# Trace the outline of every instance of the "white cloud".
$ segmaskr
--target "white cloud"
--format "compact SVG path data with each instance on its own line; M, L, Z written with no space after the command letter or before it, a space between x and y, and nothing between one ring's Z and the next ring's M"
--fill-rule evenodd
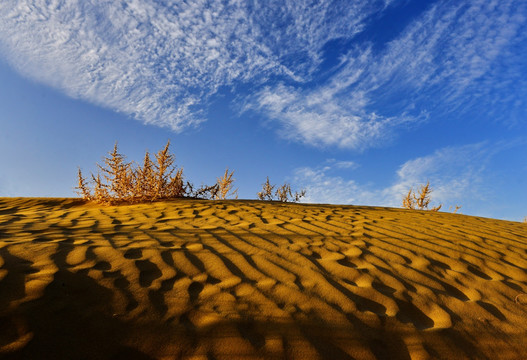
M463 146L442 148L429 155L410 160L401 165L395 174L391 176L394 180L390 185L382 187L376 187L370 184L361 184L351 179L330 174L335 167L325 165L317 168L306 167L295 170L294 177L295 186L306 189L307 193L304 202L342 204L369 205L400 207L404 196L410 188L417 189L419 185L430 181L433 189L432 198L435 203L441 203L453 205L469 203L475 199L480 199L485 196L481 183L487 161L494 153L486 149L482 143Z
M339 169L353 169L357 167L358 166L355 162L351 161L336 161L335 163L334 161L334 166Z
M306 195L301 202L314 203L347 204L356 204L363 203L365 197L369 197L372 193L352 180L348 180L338 176L333 176L327 175L328 168L316 168L304 167L295 170L294 177L294 182L297 187L306 190Z
M282 124L281 136L309 144L318 146L335 145L346 148L355 148L359 149L371 146L373 142L387 138L387 130L397 122L408 121L404 118L398 119L381 117L374 113L366 114L361 107L362 100L360 96L352 96L346 103L332 97L333 88L324 88L314 92L306 92L290 87L279 85L278 87L272 88L267 87L255 95L256 104L249 104L245 109L256 109L265 111L270 118L278 119Z
M400 203L401 196L407 193L410 187L417 189L418 184L424 184L429 180L434 186L434 197L438 202L449 203L465 198L480 198L484 196L479 189L481 178L489 157L493 155L492 151L485 149L484 143L463 146L442 148L430 155L414 159L406 162L397 170L397 181L387 189L383 189L383 193L390 204Z
M456 2L438 2L409 24L405 30L380 50L374 50L370 44L358 46L342 57L332 76L320 85L295 86L282 84L266 87L250 97L246 109L258 110L279 122L282 136L313 145L335 145L339 147L360 149L376 145L386 140L403 124L422 121L456 111L457 115L474 108L483 115L497 109L496 117L507 121L515 113L522 114L527 107L527 83L523 75L527 69L525 58L517 48L524 48L527 41L527 4L513 0L495 1L480 0Z
M278 122L284 137L312 145L362 149L387 141L404 124L421 121L439 113L493 104L485 113L496 112L495 117L520 117L527 108L526 59L519 55L527 42L527 3L517 0L439 1L411 22L404 31L387 44L355 43L332 69L321 69L325 46L333 40L345 38L350 43L357 33L368 30L388 7L403 3L395 0L358 1L338 0L207 0L158 2L154 0L103 1L65 0L2 0L0 4L0 54L24 75L59 89L73 97L83 99L134 116L144 122L179 130L203 121L208 99L222 87L241 83L252 85L245 109L253 109Z
M145 122L179 130L203 120L201 111L209 96L217 91L220 86L230 85L237 81L262 83L272 74L304 82L320 62L321 48L332 39L344 36L349 37L361 30L363 20L373 11L383 5L383 1L343 1L308 0L266 1L219 0L213 1L197 0L192 2L143 0L118 1L108 0L94 2L81 0L50 1L42 0L2 0L0 4L0 53L20 72L29 77L59 89L73 97L83 99L131 115Z

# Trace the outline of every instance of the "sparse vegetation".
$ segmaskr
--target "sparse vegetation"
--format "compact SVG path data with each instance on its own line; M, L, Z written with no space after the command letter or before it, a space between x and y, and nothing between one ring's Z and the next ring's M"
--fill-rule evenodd
M194 188L194 185L189 182L187 182L186 186L186 190L185 194L180 197L186 197L195 198L206 199L210 200L215 198L218 191L218 187L217 184L211 185L211 186L203 184L198 188Z
M292 196L291 191L290 185L286 183L278 188L275 193L278 200L283 202L287 202L290 195Z
M78 184L76 188L78 193L83 199L87 200L91 200L92 196L87 183L83 176L80 167L78 170Z
M234 171L229 172L227 167L223 176L217 178L216 185L202 185L198 188L188 181L184 182L183 169L175 166L175 156L169 152L170 141L168 141L164 148L155 154L155 160L151 159L150 152L146 152L141 165L131 162L127 162L125 156L118 152L117 142L112 150L103 160L103 165L97 164L98 170L97 174L91 174L91 182L84 177L80 168L78 170L76 192L85 200L106 204L149 202L161 200L187 197L217 200L223 200L231 197L238 198L238 189L233 190L233 177ZM285 183L275 190L276 186L271 184L268 177L261 190L257 195L260 200L277 200L283 202L297 202L307 194L305 190L293 193L290 184Z
M298 202L301 198L305 196L306 192L304 189L299 192L292 193L290 184L285 183L281 186L273 193L273 191L276 185L271 185L268 176L265 183L262 186L262 191L257 193L258 198L261 200L277 200L283 202Z
M257 193L257 197L261 200L273 200L273 192L275 185L271 185L269 179L269 177L267 177L266 181L262 186L262 191Z
M453 210L452 206L449 207L449 211L453 213L458 213L458 212L461 208L463 206L456 205L454 209Z
M234 172L229 174L227 170L223 178L218 178L217 184L211 186L203 185L197 189L189 182L184 183L183 170L174 166L175 156L169 152L170 141L168 141L164 148L155 154L155 162L151 159L150 154L146 151L142 166L130 162L126 162L125 157L117 151L117 142L113 150L104 158L103 165L97 164L99 173L90 175L94 190L90 190L90 182L85 179L80 169L78 171L78 179L77 192L83 199L107 204L126 203L133 203L187 197L214 199L226 199L228 195L236 194L236 190L230 194L234 180L232 176Z
M442 204L432 208L428 208L431 200L430 197L430 193L432 192L432 188L430 187L429 180L424 186L422 184L418 195L411 188L408 193L403 199L403 208L409 209L420 210L425 210L436 211L441 210ZM456 207L456 211L461 207Z
M238 189L232 191L232 185L234 181L232 178L234 171L229 174L229 170L227 168L223 177L217 178L217 191L214 195L214 198L222 200L227 198L229 196L235 196L236 200L238 197L237 193Z

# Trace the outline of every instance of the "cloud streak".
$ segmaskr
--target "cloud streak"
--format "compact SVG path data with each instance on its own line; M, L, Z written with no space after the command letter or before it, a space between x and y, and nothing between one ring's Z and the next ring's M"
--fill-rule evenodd
M380 144L392 135L401 125L435 119L454 113L460 117L471 112L484 116L493 110L496 120L508 121L512 118L520 118L527 108L527 83L523 75L527 69L527 63L519 48L524 49L527 42L527 3L520 1L481 1L464 2L440 1L412 21L406 28L385 46L377 50L369 43L358 44L342 57L333 75L319 86L288 86L283 83L266 87L250 98L246 107L264 113L281 124L283 136L312 145L335 145L342 148L362 149Z
M378 187L368 184L362 184L335 174L339 168L337 163L331 163L318 168L307 167L296 169L294 173L294 185L308 190L304 202L319 203L367 205L401 207L402 199L411 188L415 189L420 185L430 181L434 190L432 198L434 202L452 205L459 204L466 204L485 197L481 186L488 161L498 150L492 151L486 150L484 142L462 146L442 148L429 155L409 160L402 164L392 176L393 180L390 184L384 187Z
M207 99L222 86L229 86L236 82L263 83L272 75L301 82L308 78L320 62L321 49L330 39L352 36L361 30L363 19L374 10L384 6L384 2L357 1L350 4L346 1L258 1L225 0L211 1L199 0L190 2L176 1L160 2L151 0L109 1L96 2L79 0L55 1L33 0L5 0L0 3L0 52L20 72L29 77L59 89L72 97L83 99L134 116L144 122L171 128L178 131L204 120L202 112Z
M146 123L178 130L204 122L208 99L222 87L235 89L238 84L249 85L250 94L235 94L236 100L245 97L243 110L252 110L279 125L281 136L310 145L362 149L378 145L390 139L403 125L438 118L455 110L460 114L474 110L494 114L496 118L520 119L527 109L527 82L522 75L527 71L525 58L519 56L527 41L527 3L517 0L438 1L413 19L403 31L386 44L375 44L367 41L369 33L388 16L390 9L402 5L401 1L293 0L198 0L190 2L142 0L93 2L87 1L3 0L0 4L0 53L22 74L78 98L130 115ZM323 64L333 40L347 44L337 49L338 62L329 69ZM361 41L355 41L357 34L366 34Z

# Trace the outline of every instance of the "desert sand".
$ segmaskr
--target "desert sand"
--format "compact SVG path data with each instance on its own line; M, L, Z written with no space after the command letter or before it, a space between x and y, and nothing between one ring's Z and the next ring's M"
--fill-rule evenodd
M372 207L296 204L241 200L215 201L186 199L137 205L102 206L71 199L29 198L0 198L0 359L442 359L527 359L527 224L447 213Z

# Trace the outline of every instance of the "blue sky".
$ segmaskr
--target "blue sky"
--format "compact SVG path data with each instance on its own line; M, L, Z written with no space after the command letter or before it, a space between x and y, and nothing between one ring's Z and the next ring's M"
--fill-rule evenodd
M73 196L77 166L89 173L116 141L129 160L140 161L145 151L158 151L170 138L177 165L183 167L186 178L196 184L211 183L228 167L234 170L240 198L254 198L268 175L273 183L290 182L294 187L307 189L306 202L344 204L398 206L407 190L429 180L433 187L432 200L447 208L461 204L461 213L520 221L527 213L527 0L420 1L416 0L310 1L306 0L86 1L3 0L0 4L0 196Z

